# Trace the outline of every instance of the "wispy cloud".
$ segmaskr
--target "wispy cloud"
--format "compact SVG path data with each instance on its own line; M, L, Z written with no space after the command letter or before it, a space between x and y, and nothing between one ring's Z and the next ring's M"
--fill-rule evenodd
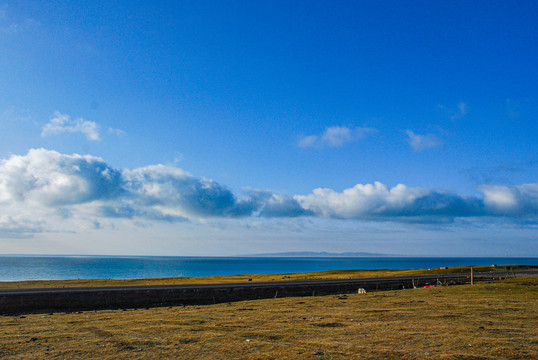
M125 136L127 134L124 130L112 128L110 126L108 129L108 133L111 134L121 137Z
M462 170L462 173L468 177L476 184L490 184L494 183L509 184L511 183L510 178L515 174L527 171L536 171L538 168L538 161L532 161L500 161L491 166L480 166L469 168Z
M23 238L28 237L32 234L39 233L44 231L42 224L42 222L30 220L20 216L5 215L0 215L0 238Z
M31 118L27 111L19 109L13 106L8 106L4 111L0 112L0 121L16 123L20 123L24 122L26 123L31 122Z
M36 26L40 24L34 20L30 18L17 19L12 12L10 12L7 4L5 4L0 6L0 35L15 35L25 30Z
M459 119L464 117L468 112L468 106L467 104L463 102L459 102L455 107L448 107L444 105L440 104L437 105L437 107L447 114L450 119L453 120Z
M156 165L133 169L118 170L107 164L103 159L88 155L67 155L43 149L32 149L25 155L14 155L0 161L0 209L11 209L10 217L0 217L0 233L11 233L15 234L39 232L44 226L43 222L28 221L32 216L23 217L29 211L40 211L41 219L55 214L66 222L78 217L80 223L90 227L101 223L101 219L116 219L175 222L191 219L222 218L232 219L249 217L282 218L310 217L423 223L450 222L457 218L496 217L505 219L535 221L538 216L538 183L513 186L495 185L484 185L477 187L483 197L465 196L428 188L410 187L400 184L391 188L380 182L372 184L358 184L341 192L324 188L314 189L311 194L288 196L265 190L246 189L241 197L228 188L212 180L194 176L183 170L172 166Z
M329 127L320 135L310 135L304 136L299 139L298 146L303 148L312 147L340 147L357 140L364 138L377 132L376 129L365 127L360 127L350 128L343 126L335 126Z
M467 113L467 104L463 103L465 102L460 102L457 107L458 110L456 114L458 117L462 117L466 115Z
M55 111L49 122L42 129L41 137L52 135L55 135L67 132L70 133L81 133L85 135L88 140L96 141L100 140L99 127L95 122L82 119L84 118L73 119L68 115L60 113L59 111Z
M0 33L6 34L10 35L16 33L19 26L13 20L8 17L7 6L5 3L4 5L0 6Z
M429 149L441 146L443 143L443 141L433 134L426 134L422 135L416 134L410 130L405 130L408 137L407 141L413 149L414 151L418 152Z

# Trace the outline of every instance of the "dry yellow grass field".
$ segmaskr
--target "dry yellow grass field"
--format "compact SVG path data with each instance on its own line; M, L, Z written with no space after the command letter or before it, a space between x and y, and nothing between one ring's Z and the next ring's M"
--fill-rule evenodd
M538 290L536 278L519 278L471 285L349 295L275 299L211 305L114 311L96 311L67 314L63 313L0 317L0 359L82 358L90 359L322 359L538 359Z

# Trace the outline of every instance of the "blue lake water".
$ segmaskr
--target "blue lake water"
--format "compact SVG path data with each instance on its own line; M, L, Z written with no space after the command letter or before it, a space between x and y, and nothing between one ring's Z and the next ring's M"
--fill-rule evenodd
M0 256L0 281L42 280L63 279L88 279L92 278L121 279L185 276L204 276L246 274L261 274L353 269L404 269L499 264L521 264L538 265L538 258L517 258L513 257L493 258L478 257L470 258L410 257L364 257L352 258L332 257L316 258L232 257L129 257L75 256Z

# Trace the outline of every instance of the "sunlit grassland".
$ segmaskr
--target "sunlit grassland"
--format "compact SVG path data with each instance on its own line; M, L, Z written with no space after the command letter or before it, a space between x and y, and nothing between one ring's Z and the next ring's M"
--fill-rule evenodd
M134 359L161 359L166 358L203 359L346 359L359 358L390 359L538 359L538 287L536 278L518 278L470 285L346 295L297 298L283 298L201 306L173 307L119 311L93 311L67 314L63 313L0 317L0 358L11 359L73 358Z

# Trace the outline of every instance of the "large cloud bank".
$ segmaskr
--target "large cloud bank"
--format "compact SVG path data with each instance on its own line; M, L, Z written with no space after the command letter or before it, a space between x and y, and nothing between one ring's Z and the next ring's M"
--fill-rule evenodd
M368 218L391 219L398 218L418 221L440 219L452 219L458 217L501 216L521 218L538 216L538 184L528 184L517 186L498 186L484 185L478 189L484 194L483 198L462 196L423 188L411 188L401 184L391 188L379 182L372 184L358 184L341 192L336 192L330 189L315 189L312 194L304 196L298 195L294 197L303 208L310 210L314 213L323 217L353 219Z
M33 207L53 209L68 209L72 212L76 212L77 207L91 205L95 217L179 221L194 218L223 217L230 218L255 216L260 217L289 217L310 216L346 219L366 219L421 222L426 221L445 221L460 217L480 217L489 216L519 219L536 219L538 214L538 183L515 186L485 185L478 188L482 197L467 197L425 188L413 188L400 184L391 188L379 182L372 184L359 184L342 192L319 188L307 195L286 196L268 191L246 189L240 197L228 188L212 180L196 177L178 168L160 165L124 170L115 169L100 158L87 155L68 155L43 149L32 149L25 155L14 155L0 161L0 203L4 206Z

